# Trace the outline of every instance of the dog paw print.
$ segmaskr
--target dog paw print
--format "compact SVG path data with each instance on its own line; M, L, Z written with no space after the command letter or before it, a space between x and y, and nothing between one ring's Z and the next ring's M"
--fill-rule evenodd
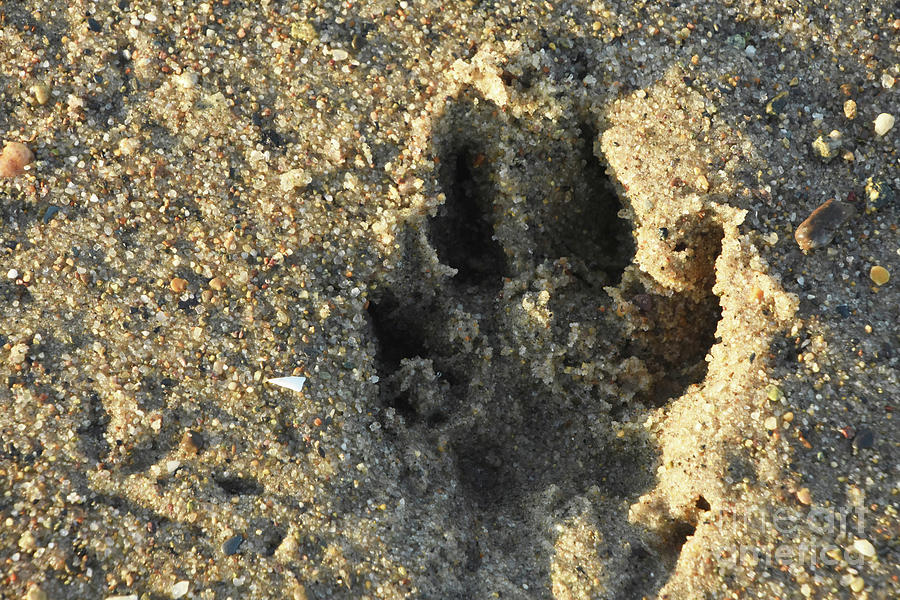
M637 432L621 438L613 423L636 410L660 405L703 380L721 312L713 287L724 232L711 215L688 213L658 228L658 250L668 257L671 281L655 278L636 262L636 232L639 225L607 173L596 143L599 134L591 119L559 124L526 122L508 115L474 91L463 91L433 127L433 217L407 223L391 274L373 291L369 307L384 424L395 442L417 448L405 472L419 474L410 489L421 496L450 492L459 511L453 516L468 537L460 585L500 589L522 580L536 585L552 576L546 521L550 514L564 520L586 496L596 497L599 510L618 515L615 527L624 542L609 549L617 560L637 564L641 576L621 585L622 594L649 593L660 586L671 560L664 549L648 547L620 509L624 501L631 501L653 484L647 468L655 459L648 441ZM530 573L512 572L521 564L534 565Z

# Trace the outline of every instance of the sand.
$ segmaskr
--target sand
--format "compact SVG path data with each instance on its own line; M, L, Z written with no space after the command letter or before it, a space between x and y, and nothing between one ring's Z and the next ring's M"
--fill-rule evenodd
M889 4L494 2L242 3L57 2L0 3L0 138L27 146L33 162L4 167L0 187L0 378L0 598L574 598L893 598L900 595L898 435L893 415L898 398L898 129L885 128L898 112L898 14ZM287 375L307 378L300 392L266 382ZM825 209L795 236L798 226L829 199L842 209Z

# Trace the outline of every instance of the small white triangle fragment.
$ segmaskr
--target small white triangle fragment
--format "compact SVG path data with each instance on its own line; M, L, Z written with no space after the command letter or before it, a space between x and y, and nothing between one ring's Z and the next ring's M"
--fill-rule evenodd
M288 377L284 377L267 379L267 383L274 384L297 392L301 392L307 377L290 376Z

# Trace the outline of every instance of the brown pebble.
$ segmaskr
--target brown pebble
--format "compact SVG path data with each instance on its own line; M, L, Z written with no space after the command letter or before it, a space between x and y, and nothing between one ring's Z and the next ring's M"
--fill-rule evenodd
M844 221L856 212L852 206L830 199L813 211L806 220L797 227L794 237L799 247L805 251L825 246L829 244Z
M7 142L0 154L0 177L5 178L12 178L24 173L24 168L34 160L34 155L26 145L19 142Z
M201 441L198 434L189 430L184 432L180 444L182 450L189 455L195 455L199 453L201 446Z
M210 288L216 291L221 291L225 289L226 283L224 279L220 277L215 277L210 280L209 284Z
M707 193L710 189L710 185L707 178L702 174L697 177L695 184L698 190L703 193Z
M171 280L169 286L171 290L177 293L181 293L185 291L188 283L185 279L176 277Z
M797 491L796 495L798 500L805 505L811 505L811 494L809 488L804 487Z

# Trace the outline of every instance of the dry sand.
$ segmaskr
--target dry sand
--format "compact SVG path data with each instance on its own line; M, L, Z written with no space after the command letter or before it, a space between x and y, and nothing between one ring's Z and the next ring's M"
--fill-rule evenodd
M0 183L0 378L0 598L461 598L896 598L900 593L900 494L897 425L900 299L898 129L887 129L898 112L900 12L889 3L412 2L47 2L0 2L0 137L28 147L11 146ZM302 393L276 387L267 378L306 376ZM798 225L829 198L841 203L822 210L794 239Z

